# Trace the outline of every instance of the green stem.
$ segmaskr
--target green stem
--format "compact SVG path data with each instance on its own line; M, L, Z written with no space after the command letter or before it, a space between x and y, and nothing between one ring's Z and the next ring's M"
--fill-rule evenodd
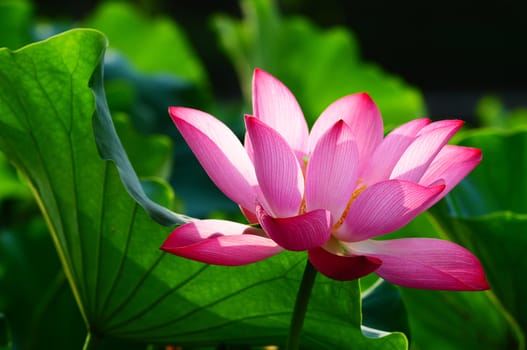
M99 348L100 340L101 339L92 333L93 332L88 331L83 348L83 350L94 350L98 348Z
M295 350L299 349L300 343L300 338L305 316L312 290L316 277L317 271L308 259L306 264L301 283L297 294L296 301L291 321L290 326L286 349L289 350Z

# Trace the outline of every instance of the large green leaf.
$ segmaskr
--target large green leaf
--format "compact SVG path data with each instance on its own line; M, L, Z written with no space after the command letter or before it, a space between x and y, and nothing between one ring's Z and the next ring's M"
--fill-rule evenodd
M186 219L152 202L145 195L118 140L106 107L102 85L101 62L106 42L101 33L90 30L74 30L14 52L7 50L0 50L0 148L29 181L45 216L67 277L92 337L113 337L141 341L187 344L242 343L256 345L283 342L306 257L304 253L284 253L260 263L234 268L206 265L161 253L158 248L171 229L154 222L147 213L166 223L182 222ZM358 282L341 283L319 276L308 311L303 336L305 349L365 348L374 349L406 349L406 338L401 334L394 333L376 338L364 337L361 331L360 294ZM101 160L97 146L103 156L115 161ZM95 128L97 144L93 133Z
M424 114L425 108L423 99L419 91L406 84L398 78L382 71L379 67L361 60L357 41L350 31L341 28L326 30L318 29L304 18L281 18L273 0L241 0L244 19L240 21L224 16L216 16L214 23L223 47L234 64L240 78L247 100L250 100L252 68L259 67L265 69L274 74L288 86L297 97L309 121L313 122L326 106L338 98L351 93L364 91L368 92L380 107L386 123L391 126Z
M526 303L527 283L524 277L527 273L527 261L524 256L527 244L527 131L502 132L489 130L479 130L466 135L461 143L481 148L483 153L483 161L474 172L453 191L442 205L436 206L432 212L444 230L451 238L467 247L479 257L486 271L491 287L492 295L497 305L508 320L515 334L520 349L524 349L527 330Z

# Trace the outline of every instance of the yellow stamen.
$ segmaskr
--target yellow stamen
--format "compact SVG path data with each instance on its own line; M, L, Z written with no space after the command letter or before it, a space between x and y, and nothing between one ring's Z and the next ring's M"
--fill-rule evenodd
M361 193L363 191L366 189L367 185L364 183L361 184L361 181L359 180L357 188L356 188L347 204L347 205L343 213L340 218L334 225L332 229L335 230L339 228L343 223L346 217L349 212L351 206L354 201Z
M307 155L305 155L302 159L302 173L305 183L305 177L307 166L309 160L309 156ZM299 215L305 213L307 209L306 210L306 205L305 198L303 195L302 200L299 210Z
M302 200L299 211L299 215L302 214L304 214L306 211L306 204L305 197L303 197Z

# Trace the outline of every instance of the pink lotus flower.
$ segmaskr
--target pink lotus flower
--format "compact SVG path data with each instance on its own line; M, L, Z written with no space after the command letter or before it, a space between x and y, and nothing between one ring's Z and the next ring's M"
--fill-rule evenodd
M464 248L448 241L423 238L410 238L387 240L372 240L402 227L442 198L481 161L481 152L476 149L445 144L463 124L457 120L431 121L427 119L417 119L402 125L383 138L383 124L379 110L367 94L362 93L346 96L332 103L315 122L310 133L304 116L294 96L280 81L262 70L255 70L253 81L253 116L245 115L246 130L245 147L224 124L209 114L190 108L170 107L169 112L175 124L211 179L224 194L238 204L249 222L258 226L220 220L203 220L191 222L176 228L163 244L162 249L173 254L211 264L240 265L252 263L272 256L284 250L307 251L311 263L323 274L336 280L352 280L374 272L387 281L403 286L428 289L459 290L481 290L489 288L479 260Z

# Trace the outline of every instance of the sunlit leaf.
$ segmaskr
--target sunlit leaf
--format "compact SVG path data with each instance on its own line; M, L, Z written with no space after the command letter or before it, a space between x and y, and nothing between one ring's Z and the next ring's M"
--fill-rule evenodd
M379 106L387 125L392 126L424 114L425 110L424 101L419 91L405 83L400 79L383 71L376 65L364 62L360 57L357 40L350 31L343 28L324 30L318 28L304 18L287 18L280 15L273 0L245 0L241 2L244 17L241 21L223 16L216 16L214 23L222 45L235 67L247 99L250 100L252 69L256 67L262 68L275 75L289 87L297 97L308 120L311 124L326 107L337 98L356 92L368 92Z
M237 343L253 345L280 344L284 342L301 273L306 260L305 253L284 253L257 264L233 268L206 265L162 253L158 248L172 229L154 222L147 213L166 223L183 222L186 218L170 211L153 202L147 197L118 140L107 107L103 90L101 65L106 41L100 33L92 30L74 30L15 52L0 50L0 147L30 182L47 221L64 269L84 318L94 336L149 342L169 342L173 344L200 344ZM360 294L358 282L342 283L318 276L308 311L303 336L304 349L362 348L379 349L406 349L406 338L401 334L393 333L377 338L364 337L361 330ZM99 152L103 157L114 161L100 159Z

